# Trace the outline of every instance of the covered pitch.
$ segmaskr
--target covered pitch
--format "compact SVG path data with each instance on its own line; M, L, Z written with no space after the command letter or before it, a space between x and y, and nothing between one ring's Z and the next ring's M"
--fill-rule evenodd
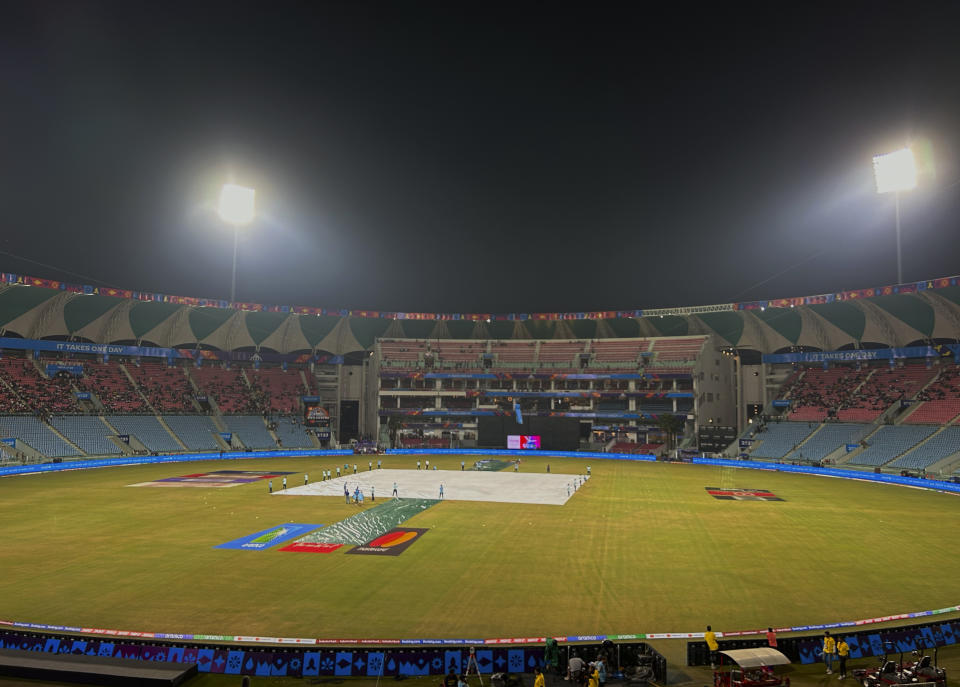
M335 496L343 498L345 484L351 496L358 484L366 501L370 500L372 487L378 500L390 498L396 482L399 498L438 499L442 483L445 500L556 505L563 505L576 492L577 484L584 479L576 475L503 471L498 472L447 470L402 470L382 469L358 473L277 492L273 495L300 496Z

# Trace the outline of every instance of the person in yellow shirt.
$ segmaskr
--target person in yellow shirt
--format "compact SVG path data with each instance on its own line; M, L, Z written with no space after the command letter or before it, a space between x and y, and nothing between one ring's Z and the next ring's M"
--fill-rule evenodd
M544 676L539 668L535 667L534 669L535 677L534 687L545 687L545 680Z
M850 647L846 642L844 637L839 637L836 646L839 662L839 679L846 679L846 661L850 652Z
M589 676L588 687L599 687L599 672L595 664L591 664L589 668Z
M716 635L712 630L711 626L708 625L704 634L704 639L708 646L710 654L711 669L716 669L716 653L719 647L716 637Z
M826 674L832 674L832 666L837 654L837 648L835 639L831 636L829 631L824 631L823 649L823 657L826 668Z

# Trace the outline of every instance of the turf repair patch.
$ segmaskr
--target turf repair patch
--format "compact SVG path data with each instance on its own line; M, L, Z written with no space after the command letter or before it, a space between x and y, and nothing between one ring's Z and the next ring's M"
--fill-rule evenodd
M403 552L428 530L423 528L394 528L394 529L374 539L366 544L355 547L345 553L351 554L396 556Z
M705 487L709 494L715 498L721 500L762 501L784 501L784 499L778 497L773 493L768 490L747 488L725 489L718 487Z
M140 487L213 487L217 488L238 486L255 482L260 480L276 478L296 473L292 472L260 471L222 470L205 473L199 473L134 484L127 486Z
M263 550L294 538L321 527L322 524L284 523L277 526L218 545L213 548L226 549L255 550Z

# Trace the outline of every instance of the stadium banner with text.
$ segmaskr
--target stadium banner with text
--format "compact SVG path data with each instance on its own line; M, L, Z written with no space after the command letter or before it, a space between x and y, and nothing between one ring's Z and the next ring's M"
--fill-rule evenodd
M766 354L762 356L762 362L771 364L784 363L809 363L884 360L916 358L930 358L941 357L942 353L932 346L915 346L911 347L835 351L776 354Z

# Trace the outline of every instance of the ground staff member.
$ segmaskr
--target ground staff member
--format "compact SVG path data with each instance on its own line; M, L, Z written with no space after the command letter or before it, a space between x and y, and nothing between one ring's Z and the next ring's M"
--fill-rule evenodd
M545 679L541 671L537 666L534 669L535 674L535 678L534 687L545 687Z
M708 625L704 634L704 639L708 646L710 654L711 669L716 669L716 653L719 647L715 634L710 625Z
M835 639L831 636L829 631L825 631L823 643L823 657L826 668L826 674L832 674L832 668L833 662L836 657L837 651L836 643Z
M837 642L836 646L839 660L839 679L846 679L846 661L849 655L850 651L849 645L846 642L844 637L840 637Z

